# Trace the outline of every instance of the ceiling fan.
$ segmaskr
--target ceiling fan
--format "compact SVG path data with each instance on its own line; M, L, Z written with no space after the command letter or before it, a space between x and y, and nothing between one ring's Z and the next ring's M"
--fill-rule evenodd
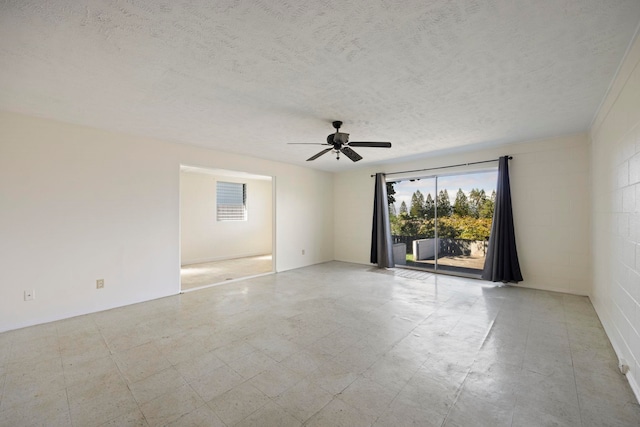
M343 123L342 121L333 121L332 124L336 131L336 132L327 136L327 143L288 143L291 144L300 144L317 145L330 146L306 160L308 161L312 161L328 152L333 151L336 155L336 159L339 160L341 152L355 163L363 158L350 147L368 147L391 148L391 142L349 142L349 134L340 132L339 130Z

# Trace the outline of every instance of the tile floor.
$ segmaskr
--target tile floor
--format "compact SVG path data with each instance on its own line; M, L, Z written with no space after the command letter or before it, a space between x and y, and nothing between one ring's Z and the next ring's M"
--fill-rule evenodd
M273 272L272 254L248 257L202 263L181 266L181 290L185 291L200 288L208 285L217 284L222 282Z
M90 426L94 425L133 426L453 426L640 426L640 409L624 377L617 372L615 356L588 298L517 288L496 288L473 280L424 274L417 276L344 263L334 262L242 281L154 301L0 334L0 426Z

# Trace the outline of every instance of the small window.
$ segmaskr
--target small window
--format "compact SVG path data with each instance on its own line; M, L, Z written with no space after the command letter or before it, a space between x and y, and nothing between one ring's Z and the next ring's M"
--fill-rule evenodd
M247 218L246 203L246 184L242 183L234 183L217 181L217 221L245 221Z

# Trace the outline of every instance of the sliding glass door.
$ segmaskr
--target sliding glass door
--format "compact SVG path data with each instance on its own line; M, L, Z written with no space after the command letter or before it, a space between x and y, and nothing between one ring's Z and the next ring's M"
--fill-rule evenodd
M394 245L394 259L397 266L402 266L474 276L480 274L483 268L491 225L497 178L497 169L471 173L413 178L400 181L388 182L390 222ZM404 252L404 259L400 258Z

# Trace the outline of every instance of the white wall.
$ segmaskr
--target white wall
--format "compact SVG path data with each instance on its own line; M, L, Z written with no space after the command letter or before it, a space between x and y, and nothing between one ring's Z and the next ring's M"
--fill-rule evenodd
M524 279L520 286L586 295L591 287L590 247L589 148L587 135L578 135L509 145L495 149L487 149L451 155L432 157L400 164L382 165L376 168L336 174L334 188L336 213L335 256L337 260L364 263L369 263L374 180L369 176L376 172L393 172L435 167L493 159L503 155L513 155L509 165L516 236L519 257ZM472 169L464 168L446 169L445 173Z
M180 165L230 169L274 177L276 214L275 230L276 250L276 272L333 260L333 175L286 164L109 132L9 113L0 113L0 331L12 329L174 294L179 291L179 187ZM23 290L33 290L37 293L34 301L23 302ZM105 289L96 290L95 279L105 279Z
M252 179L227 176L216 176L205 173L182 171L180 183L181 265L267 254L272 253L272 187L270 179ZM247 205L247 221L217 221L216 216L216 181L246 183Z
M591 298L610 339L619 357L625 359L630 368L627 377L636 394L640 399L640 86L640 39L636 39L621 67L618 75L594 122L590 133L593 176L592 182L593 202L593 245L594 283Z

